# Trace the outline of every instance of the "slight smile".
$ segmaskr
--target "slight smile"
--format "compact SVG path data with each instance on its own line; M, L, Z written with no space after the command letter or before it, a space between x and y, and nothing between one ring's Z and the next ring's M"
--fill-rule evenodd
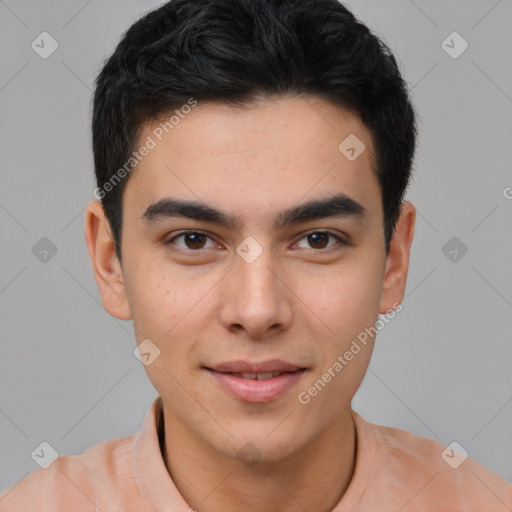
M256 403L268 402L276 399L292 388L307 370L308 368L288 363L277 359L254 363L240 360L203 367L215 380L225 392L242 401Z

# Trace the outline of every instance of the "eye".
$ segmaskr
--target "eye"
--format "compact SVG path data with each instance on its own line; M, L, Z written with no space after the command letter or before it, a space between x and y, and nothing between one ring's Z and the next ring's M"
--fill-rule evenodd
M172 244L176 245L180 248L186 250L193 251L197 251L205 249L216 246L212 239L207 235L201 232L195 231L189 231L178 234L166 242L166 244ZM211 242L211 245L206 245L208 238ZM182 244L176 243L176 241L182 239Z
M309 249L311 248L320 250L332 248L337 242L344 246L345 242L340 237L330 232L326 231L316 231L308 234L303 237L298 243L299 245L302 240L306 240L306 243L310 245L310 247L300 247L302 248ZM336 242L329 245L329 237Z
M199 252L216 246L216 244L210 236L200 231L186 231L176 235L167 241L165 245L174 245L185 251L194 252ZM297 242L296 246L302 249L312 249L318 252L322 250L326 250L331 248L337 244L342 245L346 245L343 239L333 233L326 231L315 231L305 235ZM308 244L306 247L304 243Z

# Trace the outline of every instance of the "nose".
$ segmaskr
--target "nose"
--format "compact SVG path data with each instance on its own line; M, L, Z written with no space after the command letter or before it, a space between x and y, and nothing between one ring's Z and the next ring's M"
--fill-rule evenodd
M245 331L246 336L253 340L262 340L288 328L292 320L293 308L293 293L290 289L283 271L279 271L269 251L265 250L255 261L249 263L237 255L232 269L226 277L223 288L223 305L220 313L221 321L225 328L232 332L240 332Z

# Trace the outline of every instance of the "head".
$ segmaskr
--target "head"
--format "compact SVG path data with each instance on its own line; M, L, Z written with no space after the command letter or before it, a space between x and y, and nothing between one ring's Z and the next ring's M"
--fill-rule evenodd
M149 339L160 355L145 369L174 422L220 453L231 455L251 440L270 459L289 455L313 440L350 409L350 402L365 374L373 347L374 333L354 350L353 340L377 322L379 313L390 313L403 299L415 219L413 206L403 200L410 177L416 135L413 109L396 63L388 48L336 0L174 0L140 18L126 33L97 78L93 114L93 146L98 200L87 206L86 239L105 308L119 319L133 319L138 344ZM301 368L294 385L275 399L243 400L231 396L212 374L225 363L242 360L259 363L277 359ZM310 400L298 399L300 393L309 390L327 371L333 377ZM334 364L350 349L354 355L337 371ZM293 411L292 418L267 437L279 423L285 410ZM222 428L212 418L222 418Z

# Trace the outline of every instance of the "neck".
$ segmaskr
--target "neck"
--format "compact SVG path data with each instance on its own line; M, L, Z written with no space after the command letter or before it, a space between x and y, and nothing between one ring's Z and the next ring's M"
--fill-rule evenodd
M270 461L261 460L253 465L244 465L238 459L221 454L192 433L166 410L164 415L165 429L164 459L171 478L186 502L198 512L230 512L242 509L251 512L302 512L307 509L322 512L331 512L343 496L353 475L356 457L356 432L350 408L337 422L290 456L282 459Z

